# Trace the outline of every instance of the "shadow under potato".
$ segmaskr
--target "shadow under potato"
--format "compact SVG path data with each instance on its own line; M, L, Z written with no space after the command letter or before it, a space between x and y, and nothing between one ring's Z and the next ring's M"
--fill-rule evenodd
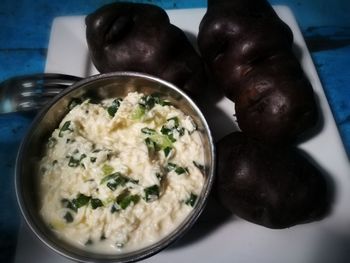
M208 84L203 88L202 92L202 96L198 97L195 101L198 106L205 116L211 130L214 140L217 141L224 136L229 133L235 131L239 131L239 128L234 116L235 111L233 102L226 98L222 90L216 85L215 81L211 78L210 73L207 73L208 79ZM224 98L228 101L224 103L229 105L224 109L220 107L219 102Z
M320 174L326 182L327 186L327 195L323 202L325 202L324 207L325 207L324 212L317 220L321 220L325 218L331 214L333 205L335 203L336 189L337 191L336 186L334 180L330 174L323 168L321 164L317 163L308 153L301 149L298 149L299 154L314 166L320 173Z

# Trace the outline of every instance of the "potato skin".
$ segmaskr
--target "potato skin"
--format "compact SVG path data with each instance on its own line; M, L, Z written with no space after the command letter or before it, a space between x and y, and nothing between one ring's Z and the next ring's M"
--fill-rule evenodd
M198 46L203 57L218 86L222 88L226 96L235 102L237 121L241 130L252 136L271 143L292 142L299 138L303 133L315 125L318 119L318 114L313 91L311 84L305 76L301 67L292 50L293 38L292 32L286 24L282 22L266 0L218 0L209 2L208 9L200 25L198 40Z
M219 199L226 208L240 217L257 224L270 228L278 229L290 227L294 225L309 222L320 219L329 211L329 197L326 180L320 172L294 149L290 148L277 148L247 136L242 133L231 133L218 142L217 147L218 157L217 176L217 191Z
M192 46L183 31L171 24L167 15L163 9L154 5L133 3L114 3L102 7L86 17L86 36L89 49L92 60L97 69L102 73L117 71L134 71L147 73L164 79L176 85L186 91L191 95L200 93L201 89L205 82L205 74L203 62Z

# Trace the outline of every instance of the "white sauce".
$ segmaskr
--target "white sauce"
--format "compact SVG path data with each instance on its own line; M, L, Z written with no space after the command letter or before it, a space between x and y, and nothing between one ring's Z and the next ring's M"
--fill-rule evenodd
M200 196L204 181L200 166L204 164L204 152L200 136L191 117L172 106L156 104L149 109L140 106L145 95L134 92L127 95L120 104L113 118L109 112L113 99L105 100L98 104L93 104L86 101L74 107L64 118L49 140L46 153L39 165L41 178L40 193L42 198L41 213L44 220L59 237L80 248L105 253L120 253L136 250L155 243L170 233L183 221L193 208L195 196ZM93 210L92 202L99 205ZM152 153L152 146L157 147ZM125 180L121 184L119 180Z

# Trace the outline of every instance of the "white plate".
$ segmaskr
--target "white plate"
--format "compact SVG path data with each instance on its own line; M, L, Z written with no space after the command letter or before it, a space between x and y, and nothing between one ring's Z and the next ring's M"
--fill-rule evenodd
M175 245L148 259L144 262L226 262L293 263L346 262L350 257L348 250L350 246L350 167L334 120L313 63L295 19L289 8L277 5L276 10L279 15L293 30L296 45L301 53L300 60L305 71L313 86L318 98L324 119L324 126L318 135L299 146L311 155L326 173L330 175L335 187L335 198L333 212L322 221L298 226L283 230L273 230L249 223L235 217L224 218L215 208L216 204L211 203L194 228ZM76 17L60 17L55 19L52 28L45 71L77 75L82 77L97 73L89 58L85 37L84 16ZM20 231L16 258L16 262L47 262L69 262L68 260L47 249L23 224ZM214 103L214 99L208 99L206 107L202 107L214 134L216 140L232 131L235 127L233 121L233 103L226 99L222 99ZM205 9L168 10L172 22L184 30L193 40L198 31L198 25L205 12Z

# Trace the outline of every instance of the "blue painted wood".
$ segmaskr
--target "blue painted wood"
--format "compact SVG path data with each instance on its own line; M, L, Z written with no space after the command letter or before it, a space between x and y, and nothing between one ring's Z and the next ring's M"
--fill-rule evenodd
M299 23L315 63L347 150L350 154L350 14L350 0L271 0L270 4L285 4L291 8ZM110 0L78 0L72 1L50 0L23 0L19 1L4 0L0 2L0 81L15 75L39 72L43 73L51 25L54 17L66 15L81 15L89 13L106 3L115 2ZM0 115L0 244L0 262L10 262L14 255L19 219L18 207L15 200L13 179L15 158L21 140L31 121L31 117L19 114ZM153 3L166 9L179 8L206 7L206 0L145 0L133 2Z

